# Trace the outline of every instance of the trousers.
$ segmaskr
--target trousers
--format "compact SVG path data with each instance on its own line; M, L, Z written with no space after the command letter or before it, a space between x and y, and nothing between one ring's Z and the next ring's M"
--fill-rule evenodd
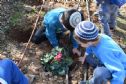
M111 80L112 76L112 75L108 69L96 58L92 56L94 55L91 55L86 57L86 62L91 65L94 69L93 76L89 81L89 84L107 84L107 81L110 80Z
M101 23L103 28L103 32L107 35L111 37L111 35L110 28L114 29L116 25L116 19L118 12L119 7L118 6L114 4L102 3L99 5L98 11L99 15L99 19Z

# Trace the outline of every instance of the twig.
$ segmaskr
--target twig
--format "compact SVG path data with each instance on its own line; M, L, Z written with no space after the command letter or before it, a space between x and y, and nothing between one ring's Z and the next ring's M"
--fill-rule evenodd
M89 0L86 0L86 6L87 10L88 20L91 21L90 13L89 9L90 11L89 6Z
M83 67L84 80L85 82L87 79L88 71L88 67L86 63Z
M66 72L66 84L69 84L69 67L68 65Z
M78 10L80 6L81 1L79 1L76 9Z

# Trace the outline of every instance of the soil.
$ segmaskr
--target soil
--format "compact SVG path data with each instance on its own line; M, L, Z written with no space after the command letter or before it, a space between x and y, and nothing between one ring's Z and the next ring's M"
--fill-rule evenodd
M16 62L14 63L19 63L20 60L24 51L24 49L26 46L34 26L35 20L37 17L36 15L38 11L40 8L41 3L43 3L41 0L35 1L27 0L22 0L21 3L29 5L31 7L36 7L37 12L33 12L35 13L29 17L30 16L25 17L27 16L22 16L27 18L21 20L23 21L22 24L18 25L10 26L9 24L10 29L6 36L7 37L5 41L4 46L1 47L0 52L0 58L10 58ZM42 67L40 61L41 55L45 52L49 52L52 48L48 41L45 41L38 45L34 44L30 42L28 47L24 55L24 57L19 67L20 67L24 74L29 75L34 75L35 77L35 78L32 84L66 84L66 81L65 77L53 75L52 74L51 72L45 72ZM114 40L116 40L124 50L125 52L126 50L126 27L125 29L126 23L126 6L125 6L121 8L120 11L121 16L118 16L117 23L118 21L117 28L115 31L113 36ZM78 62L76 61L71 68L71 70L69 73L69 80L70 84L78 84L79 81L83 79L83 70L82 65ZM51 2L53 3L47 3L45 4L50 4L50 7L53 8L61 6L66 7L75 7L77 2L70 2L65 4L56 2L57 3ZM87 18L86 9L84 4L81 4L81 7L85 16L85 18ZM95 5L91 3L90 9L91 14L93 14ZM37 27L37 28L41 27L42 24L41 23L42 19L39 19L39 21ZM44 12L50 9L46 5L43 9ZM89 70L88 68L88 78L92 71L91 66ZM24 14L26 10L24 9L22 9L23 10ZM30 11L30 9L28 9L27 8L27 12ZM12 8L14 7L16 6L12 6ZM9 11L10 13L11 15L11 11ZM40 3L39 3L39 1L42 2ZM98 22L95 23L99 24ZM13 10L16 11L18 10ZM7 25L2 25L5 26ZM42 16L40 17L42 18Z

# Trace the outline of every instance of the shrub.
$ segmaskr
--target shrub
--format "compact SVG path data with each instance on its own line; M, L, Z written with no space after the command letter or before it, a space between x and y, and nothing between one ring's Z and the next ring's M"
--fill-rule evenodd
M52 72L54 75L61 75L61 76L65 75L68 68L72 63L73 61L71 57L70 58L70 53L68 49L64 48L55 47L57 48L53 48L50 53L46 53L42 55L41 60L41 62L45 70L48 71Z

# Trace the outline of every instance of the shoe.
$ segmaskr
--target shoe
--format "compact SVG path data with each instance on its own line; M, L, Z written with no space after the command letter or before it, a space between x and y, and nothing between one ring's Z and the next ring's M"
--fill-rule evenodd
M112 27L111 28L110 26L110 30L113 31L116 29Z
M115 28L111 27L110 28L111 36L113 37L115 30Z

